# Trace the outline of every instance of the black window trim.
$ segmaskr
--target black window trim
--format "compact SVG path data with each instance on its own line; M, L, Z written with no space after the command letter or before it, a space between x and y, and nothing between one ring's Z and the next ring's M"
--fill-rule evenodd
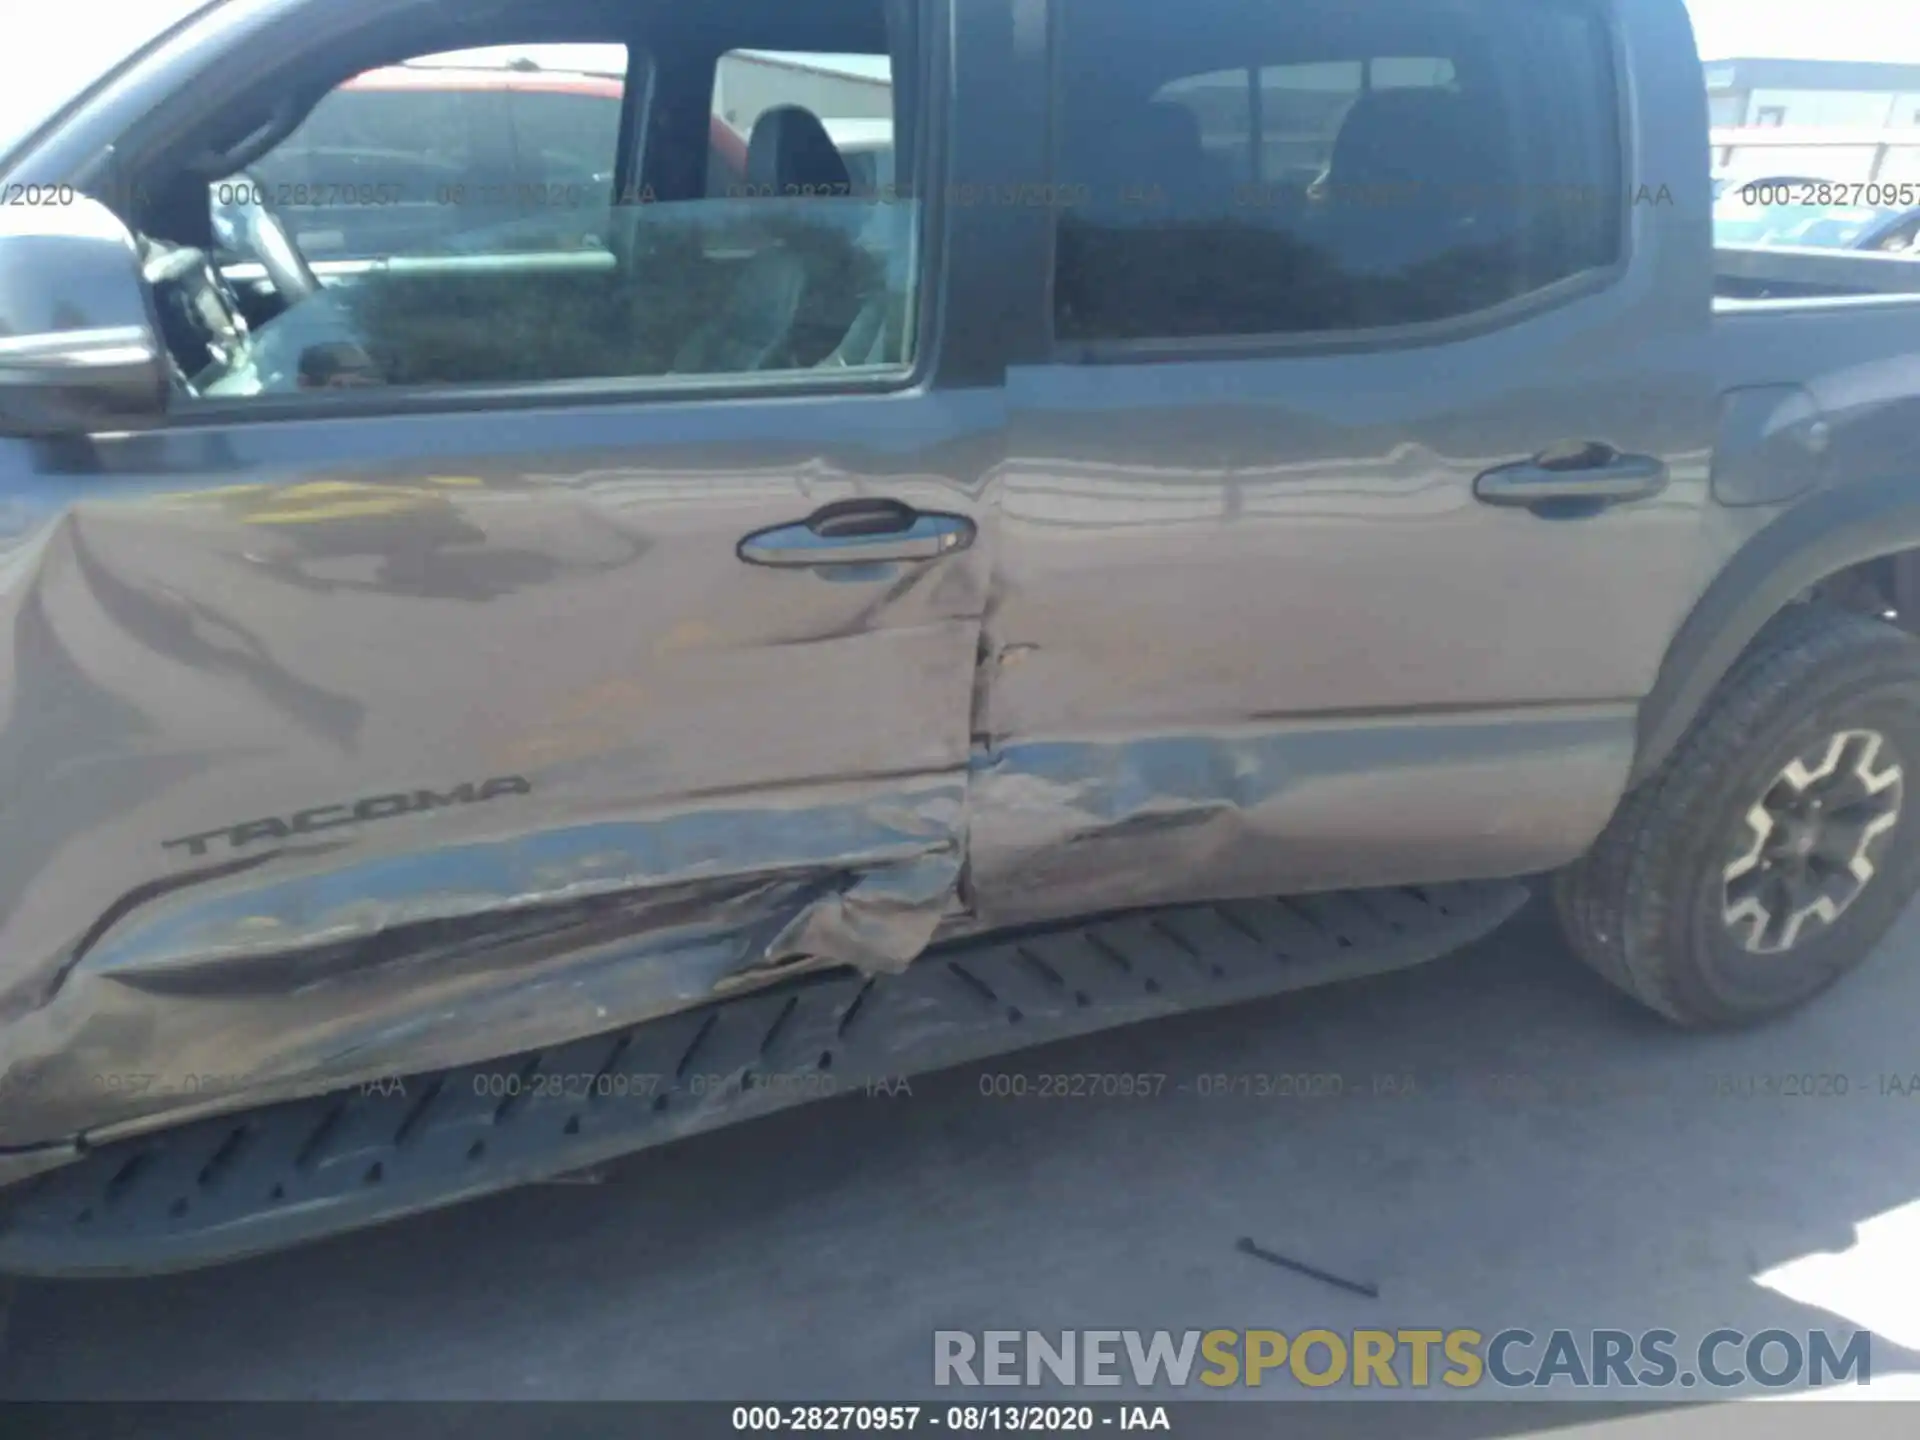
M1608 265L1589 268L1495 305L1438 320L1348 330L1086 340L1059 337L1056 292L1059 222L1047 228L1045 263L1047 267L1045 327L1050 344L1049 364L1080 366L1296 358L1410 350L1457 343L1512 328L1616 288L1627 279L1637 252L1633 200L1640 185L1630 54L1616 6L1608 0L1582 0L1601 29L1610 54L1615 108L1614 132L1623 197L1619 209L1616 258ZM1049 0L1049 114L1048 177L1054 181L1061 123L1064 5Z
M945 226L944 184L922 183L913 237L912 362L882 369L820 368L706 376L616 376L513 382L345 389L270 396L197 398L190 408L172 408L140 433L161 435L291 421L352 420L509 410L554 411L587 406L600 407L894 395L935 388L943 332L945 276L949 250ZM915 174L944 178L950 152L948 121L952 83L948 0L914 0L920 12ZM656 55L630 35L620 40L628 49L627 89L631 96L636 56L647 65L645 101L637 118L636 167L645 154L657 81ZM81 189L92 178L115 169L117 144L95 153L70 183Z
M918 357L913 367L866 370L808 368L804 370L751 372L734 375L591 377L497 384L475 383L318 391L298 394L198 400L191 409L170 410L148 433L173 433L265 422L452 414L507 410L564 410L586 406L609 407L650 403L674 404L895 394L926 385L930 378Z
M658 58L651 48L643 49L628 39L628 75L623 88L623 114L617 141L614 172L617 202L620 188L639 182L652 133L652 117L658 89ZM646 71L644 84L636 87L632 81L636 54L642 56Z

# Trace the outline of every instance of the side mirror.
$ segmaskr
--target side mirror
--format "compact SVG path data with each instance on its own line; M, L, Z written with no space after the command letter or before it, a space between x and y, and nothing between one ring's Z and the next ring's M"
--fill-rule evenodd
M153 423L166 412L170 366L154 325L134 236L108 208L91 198L76 195L65 205L0 207L0 434L41 437L137 428Z

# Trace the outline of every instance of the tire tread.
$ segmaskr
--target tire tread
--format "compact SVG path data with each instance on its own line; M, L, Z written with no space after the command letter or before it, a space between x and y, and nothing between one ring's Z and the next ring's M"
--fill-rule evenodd
M1553 896L1560 923L1576 955L1608 982L1666 1018L1684 1026L1727 1024L1749 1019L1703 1004L1684 982L1689 958L1661 941L1668 932L1671 907L1685 899L1662 881L1677 868L1678 853L1719 817L1702 813L1701 799L1724 772L1730 756L1744 755L1765 725L1818 673L1850 661L1864 668L1882 662L1895 672L1920 673L1920 648L1911 637L1878 620L1815 602L1793 605L1770 621L1720 684L1667 762L1625 797L1589 853L1555 877Z

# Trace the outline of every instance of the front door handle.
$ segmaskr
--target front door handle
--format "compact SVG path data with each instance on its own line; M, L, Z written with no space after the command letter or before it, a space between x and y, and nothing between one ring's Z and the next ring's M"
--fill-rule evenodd
M1486 504L1509 507L1556 505L1583 513L1588 510L1650 497L1665 489L1668 478L1667 465L1656 457L1621 453L1601 443L1589 443L1545 452L1529 460L1488 470L1475 479L1474 494Z
M738 547L739 558L748 563L782 567L879 564L932 560L969 547L976 536L975 522L964 516L941 512L924 512L891 498L859 498L827 504L805 520L760 531L743 538Z

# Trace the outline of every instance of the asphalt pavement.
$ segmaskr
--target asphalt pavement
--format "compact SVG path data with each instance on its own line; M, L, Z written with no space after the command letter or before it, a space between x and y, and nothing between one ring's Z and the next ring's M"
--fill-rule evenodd
M1873 1330L1872 1390L1897 1394L1920 1377L1920 916L1910 915L1862 973L1792 1020L1746 1035L1683 1035L1648 1017L1575 965L1537 905L1481 945L1416 971L1110 1033L912 1082L910 1093L845 1097L630 1157L594 1183L549 1184L275 1256L187 1275L127 1281L21 1284L0 1369L0 1398L955 1398L932 1387L935 1330L1437 1327L1716 1330ZM1164 1075L1155 1095L1041 1098L1037 1076ZM1242 1249L1243 1239L1356 1288L1289 1269Z

